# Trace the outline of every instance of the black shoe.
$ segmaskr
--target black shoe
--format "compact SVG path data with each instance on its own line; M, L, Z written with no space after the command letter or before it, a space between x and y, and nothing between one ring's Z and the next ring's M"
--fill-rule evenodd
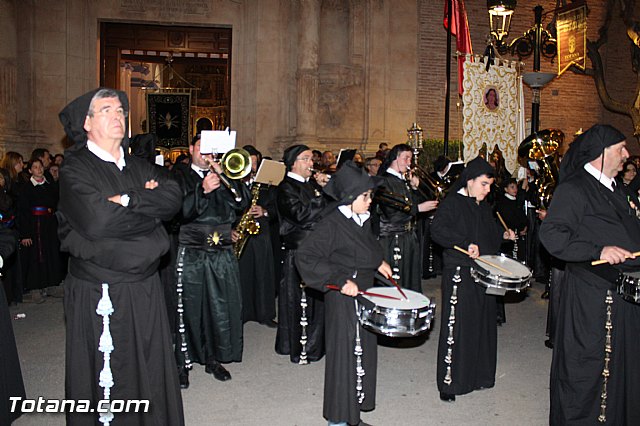
M545 340L544 344L547 348L552 349L553 349L554 346L553 343L550 339L546 339L548 340Z
M187 370L183 368L179 370L179 379L180 387L181 389L185 389L189 388L190 383L189 382L189 377L188 370Z
M216 362L215 363L207 364L205 367L205 372L214 376L214 378L220 381L226 381L231 380L231 375L220 363Z
M541 295L541 299L549 299L549 293L548 291L544 291Z
M440 392L440 399L445 402L455 402L456 398L456 396L455 395L442 392Z

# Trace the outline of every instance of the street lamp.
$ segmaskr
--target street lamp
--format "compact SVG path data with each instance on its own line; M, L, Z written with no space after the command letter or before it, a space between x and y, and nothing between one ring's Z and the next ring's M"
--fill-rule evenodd
M504 16L507 7L502 3L512 3L511 14L515 8L515 1L488 0L487 4L491 26L491 34L495 39L496 49L502 55L508 53L516 56L521 60L533 55L533 73L524 73L523 80L533 91L531 126L531 133L537 132L539 125L540 90L555 77L555 73L540 73L540 59L541 55L551 60L557 55L557 42L551 33L542 27L543 8L539 5L534 8L535 24L521 36L506 44L504 39L509 30L508 25L499 32L494 27L493 20L495 16ZM502 11L502 15L498 15L498 11ZM503 18L503 24L508 19ZM508 21L510 25L510 15Z
M504 40L508 34L510 26L512 14L514 13L517 2L516 0L487 0L487 6L491 31L491 35L495 38L498 46L502 45Z

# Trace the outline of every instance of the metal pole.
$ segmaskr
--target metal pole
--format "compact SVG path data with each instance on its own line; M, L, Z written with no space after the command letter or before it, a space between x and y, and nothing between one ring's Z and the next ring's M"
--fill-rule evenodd
M533 55L533 72L540 72L540 47L542 35L542 16L543 8L539 5L534 8L535 20L535 35ZM539 130L540 95L541 89L542 88L534 88L533 91L532 107L531 126L531 132L533 133Z
M452 55L451 48L452 36L451 31L453 15L452 11L453 7L453 0L448 0L448 12L447 16L448 28L447 34L446 67L445 97L445 111L444 134L444 145L443 154L446 158L448 155L449 129L450 115L450 100L451 86L450 82L451 78L451 59Z

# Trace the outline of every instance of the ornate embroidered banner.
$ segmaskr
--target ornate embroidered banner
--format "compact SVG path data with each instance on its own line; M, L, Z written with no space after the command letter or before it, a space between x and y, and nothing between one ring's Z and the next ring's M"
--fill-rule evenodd
M517 150L519 142L518 138L519 94L521 87L518 83L518 75L517 66L520 62L504 61L496 59L487 72L486 67L487 57L476 57L473 63L469 59L464 63L463 130L464 159L468 161L478 156L484 143L488 152L492 152L496 146L502 152L507 169L512 173L517 167Z
M167 148L180 147L188 147L190 134L189 130L190 124L190 93L147 93L147 120L149 128L149 133L155 134L158 138L158 146Z

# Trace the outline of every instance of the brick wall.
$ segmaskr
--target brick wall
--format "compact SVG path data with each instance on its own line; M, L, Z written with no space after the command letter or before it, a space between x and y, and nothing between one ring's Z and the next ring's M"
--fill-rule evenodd
M598 122L608 123L617 127L628 136L628 144L633 152L640 153L640 149L634 137L631 119L626 116L609 112L602 105L591 77L567 71L559 78L542 90L540 108L540 128L558 128L565 132L568 141L573 140L573 134L580 128L585 129ZM418 64L418 109L417 116L427 138L442 138L444 134L444 98L446 87L446 32L443 27L444 1L419 0ZM609 41L600 51L603 58L608 88L612 98L625 102L633 101L636 91L636 75L631 68L630 51L630 41L617 10L609 32ZM466 0L466 5L474 54L484 53L489 26L486 2L482 0ZM520 0L514 13L508 42L521 35L534 24L533 8L539 4L548 12L555 7L555 1L535 0ZM455 58L451 58L452 75L451 86L450 139L462 139L461 113L455 108L458 101L457 86L457 69ZM605 16L605 1L589 1L588 5L590 10L587 22L587 36L589 40L596 40ZM557 63L541 58L541 71L557 72ZM531 116L531 90L525 86L525 108L527 117ZM525 72L533 70L533 57L525 59ZM553 14L543 17L543 28L552 20ZM455 39L452 39L452 51L455 52ZM591 69L591 63L587 58L587 67ZM507 56L506 59L518 59Z

